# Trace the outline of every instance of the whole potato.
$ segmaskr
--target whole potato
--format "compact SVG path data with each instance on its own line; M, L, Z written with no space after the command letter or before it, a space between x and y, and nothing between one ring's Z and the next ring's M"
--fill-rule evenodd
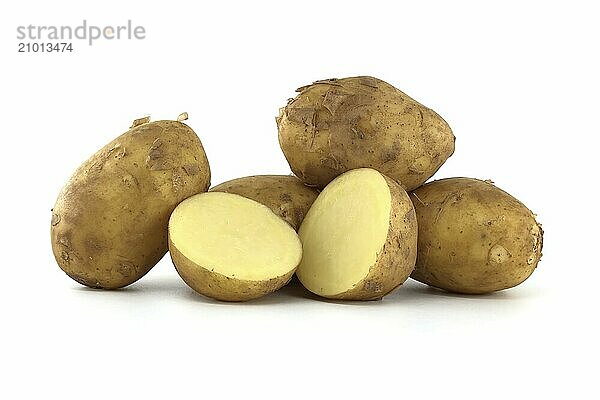
M525 281L533 272L541 257L543 234L540 224L536 222L534 214L515 198L495 186L491 182L467 178L450 178L432 182L417 189L410 195L416 210L418 225L418 254L416 266L411 277L428 285L458 293L475 294L487 293L513 287Z
M277 121L280 145L293 172L306 184L322 188L334 178L347 170L363 167L369 167L377 170L400 183L408 191L421 185L434 174L453 152L455 138L448 124L437 114L386 82L372 77L363 76L350 78L322 80L298 89L298 96L281 109Z
M84 285L95 288L115 289L131 284L148 272L165 254L168 246L167 233L169 216L178 203L190 196L207 190L210 184L210 169L202 144L192 129L180 121L165 121L149 122L149 117L135 121L132 128L108 144L81 165L63 188L53 209L51 224L51 239L54 256L60 268L76 281Z
M237 194L256 201L268 207L292 226L295 230L299 229L301 222L318 195L318 191L305 185L297 178L293 176L277 175L261 175L257 176L251 176L234 179L220 184L210 189L211 192L223 192Z

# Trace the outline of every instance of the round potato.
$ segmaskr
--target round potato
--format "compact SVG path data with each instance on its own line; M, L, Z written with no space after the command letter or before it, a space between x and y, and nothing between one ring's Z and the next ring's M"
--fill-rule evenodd
M448 124L437 114L386 82L372 77L361 77L323 80L298 89L298 96L281 109L277 121L280 145L293 172L307 185L322 188L338 175L348 170L363 167L370 167L397 181L407 190L417 188L433 175L453 152L455 138Z
M541 257L543 233L541 225L536 222L534 214L516 199L487 181L465 178L450 178L432 182L417 189L411 195L416 210L418 222L418 254L417 263L411 277L416 280L441 289L458 293L475 294L487 293L513 287L525 281L533 272Z
M303 257L297 271L298 278L307 289L320 296L333 299L360 300L371 300L380 299L406 280L414 268L417 251L417 228L415 211L407 193L393 180L372 169L363 168L347 172L338 177L323 190L307 214L299 230L299 235L303 244Z
M210 189L211 192L223 192L237 194L256 201L268 207L292 226L297 231L304 217L317 197L318 193L316 189L306 186L297 178L293 176L275 175L261 175L259 176L249 176L231 180L218 185Z
M116 289L133 283L149 271L165 254L168 246L167 231L169 216L178 203L190 196L207 190L210 184L210 170L207 158L200 140L191 128L179 121L165 121L149 122L149 117L134 121L132 128L108 144L81 165L63 188L52 211L51 238L53 253L60 268L76 281L92 288Z
M257 202L235 194L214 192L197 195L189 198L176 207L169 221L169 250L176 269L185 282L198 293L223 301L244 301L261 297L282 287L290 280L302 256L302 246L298 236L291 226L265 206Z

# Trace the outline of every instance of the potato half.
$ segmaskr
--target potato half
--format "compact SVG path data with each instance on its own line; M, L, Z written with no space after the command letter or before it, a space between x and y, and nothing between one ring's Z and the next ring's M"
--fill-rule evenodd
M303 184L297 177L281 175L260 175L258 176L251 176L234 179L220 184L210 189L210 191L231 193L240 195L256 201L268 207L297 230L306 214L318 195L318 191Z
M453 153L455 138L449 125L436 113L384 81L368 76L323 80L297 89L298 96L281 109L277 120L280 146L293 172L306 184L322 188L341 173L356 168L366 167L375 169L395 180L408 191L417 188L433 175Z
M490 182L467 178L450 178L431 182L414 191L411 195L416 210L418 222L418 256L416 268L410 277L428 285L454 292L469 294L487 293L513 287L525 281L533 272L541 257L543 232L533 213L519 201Z
M178 273L189 286L200 294L220 300L229 301L245 301L263 296L284 286L291 278L302 257L302 245L294 229L267 207L257 202L235 194L211 192L193 196L178 205L171 216L169 223L169 248L172 259Z
M167 230L169 217L177 204L191 195L206 191L210 184L210 168L202 145L198 137L190 127L179 121L188 117L184 112L177 121L163 121L149 122L149 118L137 119L129 130L106 145L81 165L63 188L53 208L51 223L51 239L53 252L58 265L66 274L79 283L94 288L115 289L131 284L143 276L163 257L167 250Z
M334 299L365 300L379 299L404 282L413 270L416 258L417 230L415 211L407 193L393 180L372 169L365 168L346 172L330 183L320 194L307 214L299 230L299 235L303 244L303 257L296 274L306 289L320 296Z

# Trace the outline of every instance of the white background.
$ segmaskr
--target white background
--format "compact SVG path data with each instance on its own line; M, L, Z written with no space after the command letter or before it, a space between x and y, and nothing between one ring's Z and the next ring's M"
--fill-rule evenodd
M598 11L592 2L500 2L496 7L475 1L350 2L303 1L285 2L130 2L107 0L100 2L63 1L5 2L1 14L1 97L2 233L0 349L0 398L209 398L368 398L516 398L554 396L561 398L598 398L598 309L597 178L599 119ZM87 290L68 278L54 262L49 241L50 210L63 183L84 159L129 127L134 118L172 119L185 110L191 115L188 122L204 143L213 170L213 184L249 174L290 173L278 145L275 117L295 88L319 79L365 74L381 77L441 114L451 125L457 138L455 153L435 177L466 176L493 180L536 212L545 229L544 256L533 276L519 287L492 295L472 297L437 292L411 280L381 302L343 303L316 301L297 286L246 304L222 304L197 295L179 279L167 255L144 279L124 290L109 292ZM95 25L142 24L148 37L141 41L98 41L92 46L77 41L72 54L17 54L17 25L79 25L84 18Z

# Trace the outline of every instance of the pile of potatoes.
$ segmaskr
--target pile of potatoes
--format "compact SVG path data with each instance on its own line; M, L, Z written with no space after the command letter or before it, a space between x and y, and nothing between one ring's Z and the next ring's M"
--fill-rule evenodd
M261 297L286 285L295 274L305 288L323 298L353 300L379 300L410 277L431 286L456 293L473 294L488 293L516 286L530 277L541 257L543 231L528 208L489 181L467 178L451 178L425 183L454 152L455 138L450 127L439 115L382 80L367 76L324 80L297 89L298 95L281 108L277 121L280 146L295 176L262 175L238 178L210 188L211 169L200 139L185 122L185 112L174 121L136 120L129 130L105 146L80 166L61 191L51 214L51 243L56 262L65 273L80 284L99 289L118 289L139 280L169 251L178 274L196 292L222 301L243 301Z

